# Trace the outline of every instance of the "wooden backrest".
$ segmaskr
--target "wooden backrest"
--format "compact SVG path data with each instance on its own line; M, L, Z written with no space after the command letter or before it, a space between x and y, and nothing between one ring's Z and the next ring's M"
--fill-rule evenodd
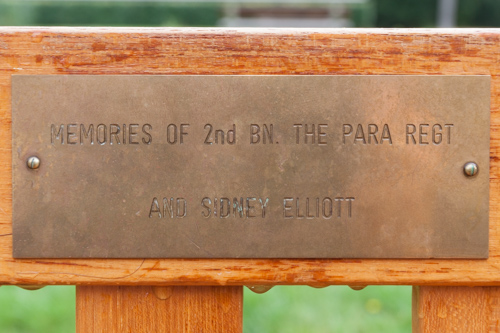
M166 28L162 29L76 28L0 28L0 284L33 284L210 285L295 284L320 286L334 284L364 285L373 284L456 285L500 285L500 231L497 218L500 211L498 201L500 188L497 175L500 160L498 131L500 100L500 29L428 30L424 29L408 30L371 29L361 30L324 30L318 29L290 30ZM11 89L11 74L228 74L245 75L249 74L346 75L398 74L417 75L491 75L490 213L489 260L338 260L204 259L90 260L16 260L12 258Z

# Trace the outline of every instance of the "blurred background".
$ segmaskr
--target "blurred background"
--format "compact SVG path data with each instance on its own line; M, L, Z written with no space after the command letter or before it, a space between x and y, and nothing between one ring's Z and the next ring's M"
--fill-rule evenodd
M182 1L162 0L136 0L120 1L98 0L62 0L58 1L0 0L0 26L141 26L160 27L164 26L227 27L417 27L497 27L500 23L500 0L309 0L218 0L186 0Z
M240 1L161 1L101 1L97 0L75 1L56 1L0 0L0 26L120 26L175 27L187 26L202 27L277 27L320 28L343 27L500 27L500 0L319 0L315 1L285 0L263 1L252 0ZM411 286L371 286L359 291L355 291L346 286L335 286L319 289L308 287L278 286L263 294L256 294L245 288L244 303L244 332L411 332ZM0 290L0 333L27 332L75 332L75 288L70 286L49 286L34 292L11 286L3 286Z

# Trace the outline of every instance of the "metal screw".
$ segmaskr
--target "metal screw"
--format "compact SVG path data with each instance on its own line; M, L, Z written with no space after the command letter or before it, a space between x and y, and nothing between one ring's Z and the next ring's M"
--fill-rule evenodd
M35 169L39 168L40 164L40 159L38 157L34 156L30 157L29 157L27 161L27 166L31 169Z
M471 177L477 175L478 171L479 171L478 166L476 163L472 162L469 162L464 165L464 171L465 175Z

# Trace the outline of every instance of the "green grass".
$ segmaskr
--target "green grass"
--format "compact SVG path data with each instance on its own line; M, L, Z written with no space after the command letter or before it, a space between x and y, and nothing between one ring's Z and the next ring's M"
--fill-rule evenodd
M31 291L12 286L2 286L0 289L0 333L44 333L48 332L53 333L66 333L75 332L75 287L69 286L48 286L36 291Z
M334 286L322 289L298 286L278 286L263 294L256 294L245 288L244 300L244 333L289 332L297 333L304 332L351 332L411 332L411 287L395 287L391 286L369 287L361 291L354 291L344 286ZM7 333L59 333L69 333L75 331L75 287L59 287L49 286L36 291L29 291L11 286L2 286L0 290L0 333Z
M282 333L291 332L295 333L306 332L348 332L352 333L361 332L411 332L411 287L377 286L371 286L359 291L355 291L346 286L333 286L321 289L315 289L310 287L278 286L263 294L256 294L245 288L244 301L244 333L278 332Z

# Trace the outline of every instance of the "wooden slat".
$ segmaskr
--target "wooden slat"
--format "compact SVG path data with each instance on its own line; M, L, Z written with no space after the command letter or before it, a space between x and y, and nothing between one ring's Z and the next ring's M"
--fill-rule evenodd
M0 28L0 284L104 284L207 285L277 284L308 284L315 285L338 284L360 285L375 284L458 285L500 285L500 181L498 175L500 164L500 51L500 29L397 30L309 29L305 30L183 29L51 28ZM18 260L12 260L11 208L11 131L10 78L12 74L307 74L417 74L492 75L491 104L490 235L490 258L486 260Z
M100 286L78 286L76 297L76 333L104 332L115 333L128 332L140 333L157 332L175 333L184 332L242 332L242 287L158 287L142 286L138 287Z
M450 332L500 332L500 288L496 287L414 287L413 292L413 328L412 332L417 333Z

